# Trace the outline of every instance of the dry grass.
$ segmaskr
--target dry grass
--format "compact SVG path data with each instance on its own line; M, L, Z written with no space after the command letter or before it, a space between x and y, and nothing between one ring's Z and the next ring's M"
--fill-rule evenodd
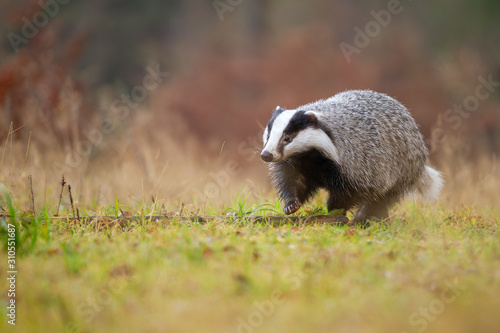
M28 209L30 205L29 196L30 192L28 176L32 175L34 196L37 208L47 206L52 209L57 206L60 189L59 183L63 174L68 184L72 186L74 199L80 206L91 207L95 204L105 205L114 203L117 197L123 204L133 204L138 201L151 202L151 198L164 200L166 205L178 207L181 203L202 209L211 202L222 205L231 203L236 195L257 199L261 192L267 193L270 187L266 180L268 172L254 153L241 154L235 151L222 150L219 156L211 157L203 152L201 148L192 144L180 144L167 133L159 133L145 138L142 131L138 130L128 134L123 133L94 148L95 152L87 156L81 156L81 162L61 172L61 166L69 154L56 150L50 152L36 144L35 137L29 142L5 140L3 150L3 162L0 168L0 182L4 183L15 198L21 209ZM63 202L67 203L67 199L64 195Z
M182 143L179 138L167 132L148 133L146 128L139 126L135 131L115 133L110 139L105 137L103 143L94 147L92 153L81 157L80 163L65 170L64 176L68 184L72 186L74 199L77 205L88 209L95 206L113 204L118 199L122 204L131 205L161 200L167 207L179 207L183 202L189 209L202 211L210 206L224 207L232 204L235 197L247 198L250 203L260 203L264 198L271 199L275 196L268 178L266 167L258 158L257 134L252 142L245 142L245 152L238 151L238 144L221 144L219 154L208 154L194 141ZM445 187L439 203L449 210L467 206L470 210L488 208L492 210L498 209L497 197L500 186L500 169L496 157L476 150L473 155L465 140L454 139L446 140L433 156L434 165L444 174ZM32 206L28 177L32 175L35 206L55 210L58 202L62 173L60 166L69 155L58 149L47 151L46 145L38 145L36 137L29 137L27 141L13 141L10 136L3 143L0 170L0 182L5 184L14 197L20 209L27 210ZM63 196L63 206L69 209L68 197ZM141 122L141 117L150 117L142 113L133 121Z
M451 207L465 206L469 207L499 209L498 202L498 197L500 185L500 167L498 158L494 155L480 149L475 149L464 139L460 139L455 137L445 141L439 150L440 154L437 158L439 169L444 175L446 183L444 192L439 201Z

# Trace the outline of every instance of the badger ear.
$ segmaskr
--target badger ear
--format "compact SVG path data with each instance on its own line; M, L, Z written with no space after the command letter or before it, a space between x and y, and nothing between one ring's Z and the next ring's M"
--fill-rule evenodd
M277 115L276 116L280 114L286 110L282 108L283 107L277 106L273 113L273 115Z
M318 119L316 113L312 111L309 111L305 112L306 117L307 115L308 121L309 123L315 127L316 127L318 123Z

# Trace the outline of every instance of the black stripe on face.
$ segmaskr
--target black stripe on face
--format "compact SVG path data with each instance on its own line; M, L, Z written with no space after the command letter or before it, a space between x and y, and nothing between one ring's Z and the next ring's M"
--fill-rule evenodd
M309 127L317 127L317 121L316 117L312 114L308 114L304 111L298 111L293 115L284 131L284 135L288 135L294 137L301 131Z
M275 120L282 112L287 111L279 106L273 113L268 123L267 128L268 133L266 141L270 140L269 139L272 127Z
M278 147L278 151L282 156L284 149L285 145L289 144L297 136L299 132L307 128L312 127L318 127L317 117L313 113L306 114L306 111L297 111L291 118L288 124L284 130L279 142Z

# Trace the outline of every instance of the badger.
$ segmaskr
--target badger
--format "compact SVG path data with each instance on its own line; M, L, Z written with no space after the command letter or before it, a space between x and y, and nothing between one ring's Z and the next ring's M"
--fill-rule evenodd
M388 209L403 197L409 194L418 193L428 200L436 199L443 187L443 181L440 173L428 165L428 151L417 125L407 109L399 102L385 94L367 90L352 90L339 93L327 99L320 100L292 109L276 108L264 131L263 138L264 147L261 153L262 161L269 163L270 174L279 196L284 201L284 214L293 214L320 189L324 189L328 192L327 211L358 209L349 223L356 224L364 224L370 219L388 219Z

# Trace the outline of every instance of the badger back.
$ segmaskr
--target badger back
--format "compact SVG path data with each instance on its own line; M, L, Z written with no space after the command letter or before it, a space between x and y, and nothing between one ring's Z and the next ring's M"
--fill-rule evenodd
M323 122L331 129L332 139L339 153L338 164L351 180L375 195L382 193L392 188L411 188L423 171L428 159L428 153L422 137L414 120L406 108L400 103L387 95L370 91L346 91L320 103L322 109L328 109L323 114ZM311 104L305 107L311 108Z

